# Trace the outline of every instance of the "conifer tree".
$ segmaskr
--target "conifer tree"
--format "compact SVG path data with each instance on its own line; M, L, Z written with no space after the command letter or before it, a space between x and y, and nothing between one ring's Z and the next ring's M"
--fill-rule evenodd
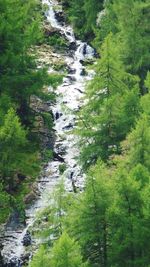
M22 150L25 146L27 143L25 130L22 128L18 118L13 109L10 109L6 115L4 120L4 124L0 129L0 147L1 145L0 154L0 159L1 157L0 164L0 168L1 176L3 177L7 177L12 176L19 167L19 165L18 165L21 160L23 151ZM13 147L13 152L12 150Z
M138 120L135 128L129 135L127 139L124 143L123 150L124 148L127 152L129 165L131 166L135 166L135 165L140 163L141 164L150 170L150 160L149 156L150 150L150 126L148 117L144 114L143 114L139 120Z
M46 248L43 246L41 246L38 251L34 256L29 266L32 267L50 267L50 254L49 256L47 252L46 254Z
M110 238L110 261L113 266L125 267L125 266L129 267L148 266L149 260L149 252L148 254L149 246L148 241L149 237L149 233L148 226L149 217L145 216L145 212L147 213L149 209L146 203L148 201L149 203L149 195L144 200L145 192L149 186L149 173L146 168L139 164L130 171L125 171L126 165L123 169L118 168L115 174L116 186L116 190L113 204L109 211L109 220L111 225Z
M107 245L109 240L109 231L108 212L108 208L112 200L112 186L108 179L110 173L106 169L104 165L100 162L98 162L97 165L91 168L88 174L85 192L76 200L68 215L69 227L71 232L79 242L81 246L83 253L84 257L89 260L92 266L108 266L108 256L109 254Z
M82 259L79 245L72 239L71 239L67 233L63 233L63 234L57 242L55 243L51 253L52 253L51 260L51 266L54 267L85 267L89 266L87 264L82 262Z
M37 169L39 172L39 167L35 164L37 160L37 158L35 154L34 156L34 152L29 149L29 144L27 140L27 133L25 130L22 126L19 119L14 110L14 109L10 108L4 118L4 122L3 124L0 128L0 180L4 182L4 184L10 188L10 190L13 188L15 181L14 179L16 174L32 175L35 170L35 174L37 174Z
M72 23L76 34L80 36L81 37L83 37L84 32L85 16L85 12L83 8L84 2L84 0L71 0L70 3L69 14L69 18L71 22Z
M35 0L26 1L12 0L5 0L0 2L1 12L1 20L2 22L0 26L0 81L1 79L0 88L0 94L7 93L11 97L12 101L16 105L18 113L23 123L27 125L30 121L29 117L31 112L29 107L31 94L38 94L42 87L45 82L46 84L47 75L45 71L41 70L37 71L35 62L34 58L29 50L31 47L41 40L42 36L42 32L41 30L39 12L37 12L37 1Z
M122 56L124 60L125 67L132 73L137 74L141 77L143 85L146 74L150 67L149 63L150 55L149 49L150 43L149 32L148 27L150 16L150 5L149 1L143 1L135 0L128 1L122 0L114 1L114 8L116 15L118 19L117 26L120 32L121 37L122 41L122 45L120 48ZM145 89L142 86L142 94L145 93Z
M96 162L98 157L106 161L110 155L114 153L120 153L120 141L123 140L133 124L138 113L138 90L137 78L130 75L125 72L118 56L117 46L113 39L111 33L106 39L101 50L101 59L97 61L95 78L90 83L87 89L86 96L86 103L81 110L79 117L79 130L78 132L81 137L80 147L82 148L81 153L81 159L86 167L91 164Z
M98 13L102 9L103 1L103 0L99 1L101 0L88 0L84 1L84 7L86 23L84 24L86 24L85 29L85 34L89 35L88 36L88 39L93 39L90 37L92 37L94 33L94 29L96 26L97 19Z

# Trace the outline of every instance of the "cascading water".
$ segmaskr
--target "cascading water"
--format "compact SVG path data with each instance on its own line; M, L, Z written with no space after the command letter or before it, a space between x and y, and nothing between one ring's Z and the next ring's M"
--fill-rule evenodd
M72 181L78 190L83 190L84 184L84 176L81 172L80 168L77 164L75 157L79 154L78 150L75 145L77 140L73 134L68 134L68 130L73 129L75 125L75 113L82 105L82 100L84 88L86 80L91 78L90 72L82 77L82 72L84 68L81 62L87 58L92 58L94 55L94 50L89 46L86 43L76 40L74 35L73 30L70 26L59 24L55 16L54 8L59 5L57 1L43 0L43 4L48 4L48 10L46 14L47 19L51 26L57 28L61 34L63 34L70 43L74 42L77 48L73 53L72 57L66 55L66 62L73 73L64 78L62 85L57 88L57 99L56 103L52 108L55 120L55 129L56 133L55 152L58 154L63 151L63 158L67 167L64 174L65 178L65 186L67 191L73 191ZM31 207L26 210L26 227L22 230L19 226L15 230L12 224L8 225L6 229L3 241L3 248L2 255L4 260L5 266L11 266L18 267L22 266L23 258L25 251L23 244L23 238L28 233L28 229L35 223L37 212L46 207L49 203L49 199L48 195L53 191L56 185L60 181L59 168L60 163L59 160L50 162L46 168L44 177L42 177L38 184L40 195L38 199Z

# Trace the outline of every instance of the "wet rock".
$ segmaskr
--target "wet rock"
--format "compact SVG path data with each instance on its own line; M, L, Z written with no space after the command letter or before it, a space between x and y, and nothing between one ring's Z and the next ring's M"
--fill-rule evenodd
M55 117L56 121L57 120L64 114L57 112L56 112Z
M86 55L87 51L87 44L84 44L83 49L83 55Z
M0 239L0 266L4 266L3 257L1 253L1 252L3 248L2 242L3 238L2 237L2 241L0 237ZM1 230L1 229L0 228L0 230ZM1 233L1 232L0 231L0 233Z
M62 25L64 25L64 15L62 11L55 11L55 16L57 21Z
M23 264L27 264L30 258L31 254L29 253L27 253L21 257L21 261Z
M76 90L82 94L84 93L81 89L77 88L75 88Z
M71 42L69 45L69 50L71 50L75 51L77 48L77 46L76 42Z
M50 24L44 24L44 28L43 26L44 30L44 34L48 37L54 35L56 33L58 33L58 29L54 28L53 26L52 28Z
M63 158L58 154L55 152L53 152L54 158L55 159L61 162L64 162L64 158Z
M73 128L73 124L70 122L69 124L63 127L63 130L69 130Z
M20 210L19 212L16 208L16 210L14 210L10 216L8 221L6 225L6 229L11 228L15 229L13 230L18 230L19 226L21 226L25 224L25 221L22 221L23 217L22 219L22 216L23 215L24 218L25 213L24 215L24 211L22 211L22 214L21 216Z
M68 74L75 74L76 73L76 69L68 68Z
M25 204L30 204L35 200L36 200L37 197L37 193L33 192L29 192L31 193L27 194L24 200Z
M50 108L49 103L45 102L43 102L40 98L35 95L32 95L30 98L30 108L34 111L38 113L45 112L49 112L50 110Z
M19 180L22 181L24 181L26 177L26 176L20 173L17 174L19 175L17 175Z
M57 143L55 150L56 148L56 153L62 156L66 154L66 146L65 146L58 144Z
M71 81L76 81L76 78L74 76L68 75L65 77L67 78Z
M23 238L23 242L22 240L23 245L27 247L28 246L30 246L32 242L31 235L29 231L28 230Z
M16 257L12 257L14 258L10 259L9 263L5 266L9 267L21 267L21 261Z
M87 75L87 73L85 69L81 69L83 70L81 71L80 75L83 76Z

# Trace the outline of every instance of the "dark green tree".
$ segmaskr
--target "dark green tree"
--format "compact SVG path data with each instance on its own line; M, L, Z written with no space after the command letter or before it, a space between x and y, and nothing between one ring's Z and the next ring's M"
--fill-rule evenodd
M91 164L96 162L98 157L106 161L112 153L120 153L120 141L122 141L133 125L138 112L138 104L139 100L138 93L138 79L130 75L125 72L118 56L117 46L111 34L106 39L101 50L101 59L99 59L95 68L96 73L93 79L88 86L86 94L86 103L81 110L79 116L78 133L81 137L80 148L81 146L81 159L86 167Z
M113 192L111 183L108 178L110 174L102 163L98 161L97 165L91 168L88 174L85 192L79 197L75 201L68 214L68 224L72 235L78 240L83 252L84 258L89 260L92 266L108 266L108 255L109 233L108 208L112 202L112 198Z
M148 213L149 208L146 202L149 202L149 197L146 192L149 187L149 173L147 169L140 164L133 167L131 171L127 170L127 166L124 166L124 168L119 168L115 174L116 191L115 194L114 201L109 211L109 220L111 225L110 238L110 261L113 266L123 267L124 266L133 267L148 266L149 262L149 245L148 241L149 237L148 223L149 219L146 214Z
M149 63L150 55L149 48L150 44L149 31L150 7L149 1L143 1L135 0L137 1L132 0L128 2L124 0L114 1L114 8L116 15L118 19L117 26L120 32L120 36L122 41L122 46L120 47L120 51L122 55L126 68L132 73L137 74L141 77L142 83L141 82L142 88L142 94L145 93L145 89L143 86L143 84L146 74L150 67Z

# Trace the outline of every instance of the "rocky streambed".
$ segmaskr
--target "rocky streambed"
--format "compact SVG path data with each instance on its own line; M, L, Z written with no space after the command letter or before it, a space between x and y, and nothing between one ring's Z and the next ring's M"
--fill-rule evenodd
M2 254L3 262L1 266L19 267L24 265L32 255L32 251L26 253L26 246L37 241L31 237L29 230L33 226L36 219L36 214L49 205L49 196L61 179L60 170L60 165L65 164L66 168L64 173L65 181L65 187L67 191L73 191L75 188L82 191L84 187L84 175L81 171L80 166L78 166L76 159L79 153L77 146L77 137L70 133L75 126L76 122L76 114L83 104L83 98L85 83L92 77L92 73L90 71L86 72L83 62L88 59L92 59L94 56L94 50L88 45L75 38L72 28L64 23L63 18L63 14L61 6L56 0L43 0L42 2L48 6L48 8L46 12L47 24L49 23L51 28L57 29L61 35L63 35L69 43L70 51L63 56L63 59L69 71L65 78L64 77L63 82L57 89L57 95L56 104L50 107L53 113L54 119L54 129L56 138L54 148L54 154L57 155L54 160L49 162L46 167L43 174L38 181L38 190L39 194L37 199L30 207L26 209L26 226L22 225L21 226L16 224L15 219L8 223L4 230L2 245ZM48 71L52 72L51 67Z

